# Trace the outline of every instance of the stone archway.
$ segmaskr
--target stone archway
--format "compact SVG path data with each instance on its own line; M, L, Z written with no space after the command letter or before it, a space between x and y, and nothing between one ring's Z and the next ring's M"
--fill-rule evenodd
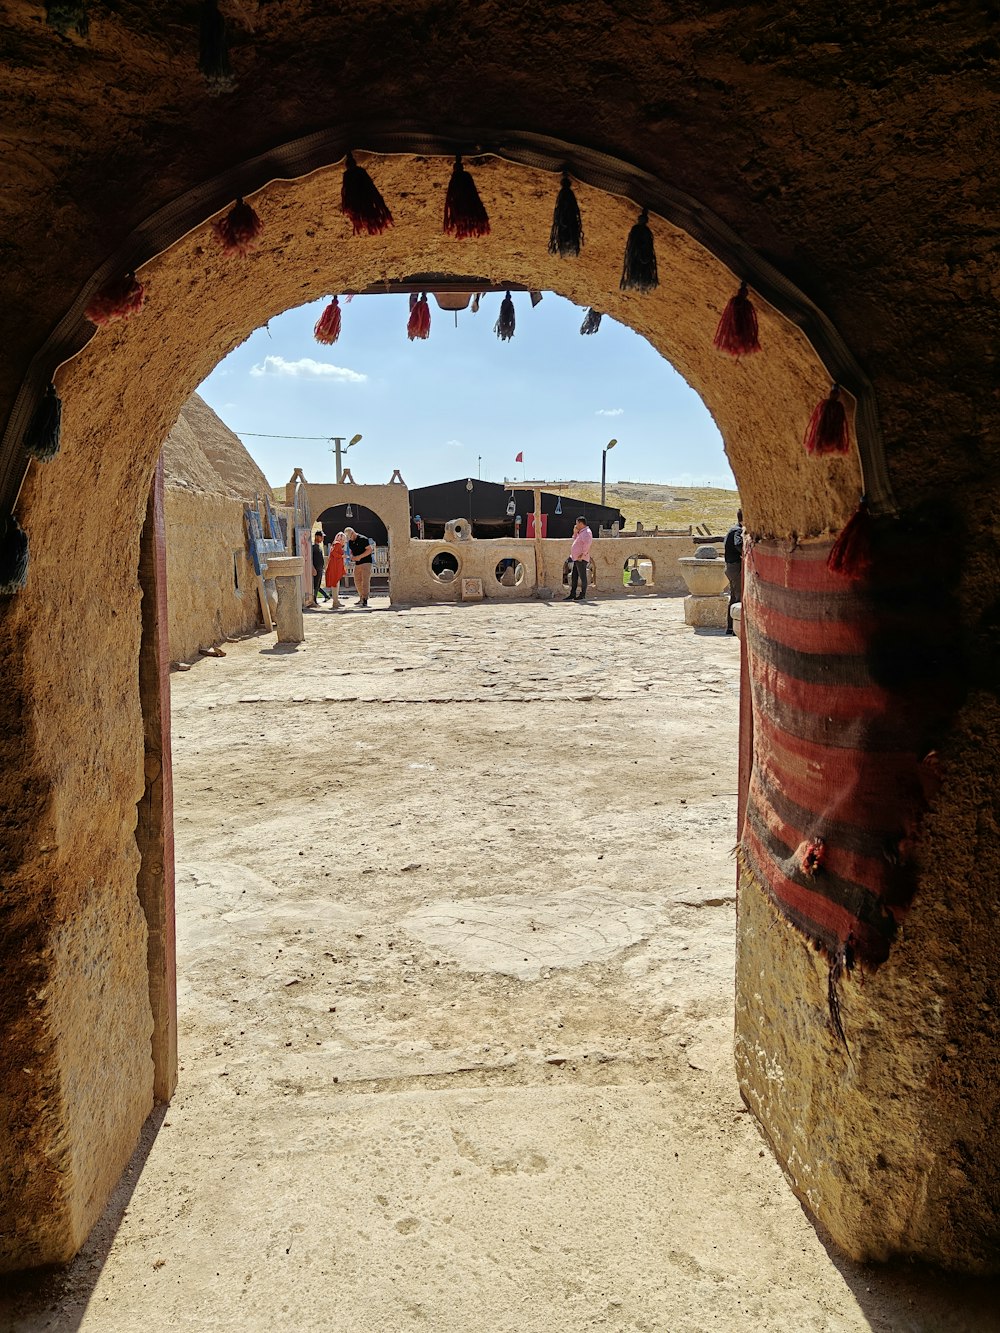
M474 163L477 182L496 224L490 237L471 248L441 236L438 217L451 166L447 157L386 156L373 167L386 198L406 198L393 231L377 240L349 242L336 203L340 175L334 168L266 187L254 201L267 229L260 249L245 260L225 261L214 248L207 222L187 233L179 221L169 248L140 266L151 296L142 317L94 337L55 377L65 405L63 453L53 466L31 470L21 496L22 523L37 539L45 513L62 511L80 576L65 601L47 597L68 551L35 539L30 586L9 610L6 630L25 645L15 680L31 720L20 770L35 780L32 820L36 843L19 862L25 915L39 942L15 983L45 994L21 1025L20 1046L47 1054L12 1080L26 1106L50 1111L21 1132L25 1148L49 1160L32 1171L15 1217L20 1231L11 1257L16 1265L67 1257L78 1246L130 1151L151 1102L144 926L135 897L136 852L129 818L142 791L141 728L135 674L139 620L134 558L150 473L164 435L192 390L227 351L272 314L321 295L418 273L469 274L552 290L611 314L646 335L700 393L722 430L750 529L758 536L801 543L840 529L854 510L863 484L858 458L806 459L800 442L810 411L829 389L831 374L796 323L761 301L763 356L734 364L711 351L713 328L740 275L677 224L653 218L663 285L646 297L616 290L622 248L636 205L592 184L578 188L588 233L584 256L572 266L546 255L557 160L573 153L561 144L548 169L488 157ZM944 1192L925 1203L916 1234L897 1219L879 1231L871 1195L837 1191L833 1183L842 1158L827 1147L807 1162L795 1137L784 1160L809 1204L847 1248L862 1254L887 1253L908 1243L929 1256ZM802 957L802 939L788 931L772 949L781 959L776 994L798 985L805 1005L820 1009L824 977ZM791 1043L785 1049L816 1082L810 1125L835 1125L840 1114L828 1055ZM860 1079L853 1099L856 1117L885 1115L875 1096L895 1066L895 1046L887 1038L874 1080ZM870 1024L913 997L915 970L906 969L864 1003ZM865 418L863 435L869 481L879 482L881 457L873 419ZM769 909L747 898L758 932ZM906 1152L897 1165L902 1178L913 1163ZM785 1111L759 1103L777 1122Z

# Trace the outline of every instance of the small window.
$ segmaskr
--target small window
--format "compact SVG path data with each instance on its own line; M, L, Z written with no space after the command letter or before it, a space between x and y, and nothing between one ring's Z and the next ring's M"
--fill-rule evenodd
M497 564L495 570L495 576L499 585L507 587L515 587L523 584L525 576L525 570L522 562L514 558L503 558Z
M654 569L652 561L648 558L643 556L629 557L624 563L623 572L623 584L626 589L638 589L650 587L654 584Z
M432 559L430 565L432 575L440 582L449 583L455 580L458 574L459 562L456 556L451 551L440 551Z

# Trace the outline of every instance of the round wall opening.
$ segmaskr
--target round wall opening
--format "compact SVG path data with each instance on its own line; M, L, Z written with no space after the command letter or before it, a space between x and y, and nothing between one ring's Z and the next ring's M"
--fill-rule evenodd
M643 588L653 586L654 582L654 568L652 560L642 555L631 556L624 562L623 571L623 584L627 590Z
M457 578L460 566L457 556L450 551L438 551L430 560L430 573L438 582L446 583L452 582Z
M515 558L506 557L498 561L495 570L495 577L498 584L505 587L515 587L523 584L525 577L525 571L523 563Z

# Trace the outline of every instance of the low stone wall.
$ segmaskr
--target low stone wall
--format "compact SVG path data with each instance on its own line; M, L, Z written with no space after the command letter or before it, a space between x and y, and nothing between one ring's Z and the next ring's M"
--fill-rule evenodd
M168 626L170 660L183 661L233 635L248 633L259 623L260 611L254 572L247 550L242 500L168 487L165 494Z
M517 600L536 595L539 589L548 589L556 596L562 591L562 568L569 552L569 541L502 538L461 542L411 540L391 546L391 596L395 602L412 603L461 600L461 578L481 578L486 599ZM598 596L682 595L687 591L679 560L692 554L694 549L690 536L648 537L640 535L595 540L590 554L596 569L595 589ZM644 587L628 588L623 585L624 562L633 557L651 560L654 578ZM431 564L440 553L450 553L459 563L453 579L442 579L433 574ZM502 583L495 572L500 561L513 559L523 567L519 582L509 586Z

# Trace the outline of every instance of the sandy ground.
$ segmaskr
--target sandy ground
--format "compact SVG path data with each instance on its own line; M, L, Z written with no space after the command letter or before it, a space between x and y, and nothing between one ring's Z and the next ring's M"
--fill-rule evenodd
M173 678L181 1048L180 1087L170 1107L158 1109L103 1221L70 1269L16 1290L0 1326L17 1332L194 1329L566 1333L595 1329L658 1333L1000 1329L996 1285L852 1265L826 1246L792 1195L738 1096L731 1065L738 640L684 627L680 599L399 609L373 598L372 609L308 614L306 645L290 651L257 636Z

